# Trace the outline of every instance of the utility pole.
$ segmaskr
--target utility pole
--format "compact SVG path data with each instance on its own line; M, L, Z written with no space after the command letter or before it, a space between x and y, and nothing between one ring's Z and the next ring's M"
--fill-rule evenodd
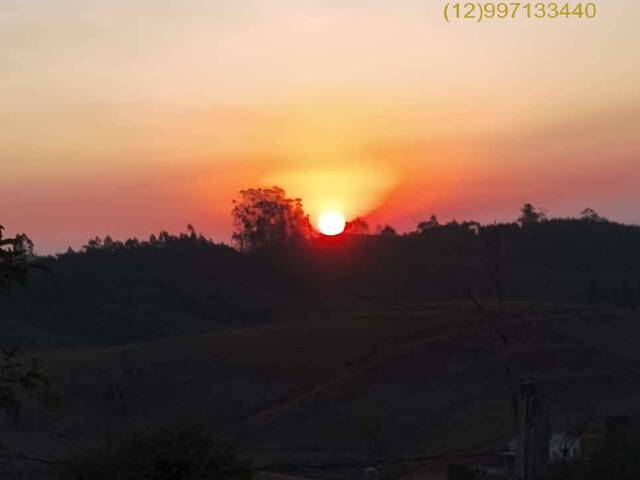
M521 384L520 396L518 404L518 423L519 433L516 463L516 480L547 480L548 476L549 445L550 439L550 424L549 413L544 403L538 396L534 383L530 381L526 381Z

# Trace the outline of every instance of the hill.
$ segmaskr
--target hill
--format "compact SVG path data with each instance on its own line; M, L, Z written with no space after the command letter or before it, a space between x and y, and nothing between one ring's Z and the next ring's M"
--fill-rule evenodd
M161 423L195 417L231 437L244 453L258 463L281 461L300 463L361 461L366 459L410 457L472 446L491 438L507 438L514 432L509 380L504 372L504 353L496 349L493 325L495 310L479 312L465 304L440 303L390 310L286 321L188 337L159 340L116 347L51 350L38 353L51 374L63 384L68 402L65 414L54 422L10 434L17 445L50 457L132 425ZM587 419L636 414L639 397L635 383L640 372L640 361L634 340L640 327L640 314L611 309L507 303L504 321L513 346L510 352L520 377L534 379L551 406L555 430L575 428Z
M90 249L83 253L73 253L39 260L44 269L34 270L28 286L16 288L0 302L0 315L6 330L19 324L23 327L13 337L22 337L22 343L35 345L68 344L116 344L216 330L272 321L274 317L298 308L305 302L305 294L290 276L265 260L245 257L229 247L210 243L170 242L162 245L141 245L134 248Z
M429 227L410 235L346 235L334 238L320 237L259 254L242 254L227 246L217 245L193 234L176 237L164 233L148 242L91 241L84 251L41 260L47 271L34 271L30 284L0 301L0 323L9 338L22 338L23 343L38 345L120 344L267 323L298 315L368 309L393 308L433 301L464 301L479 304L499 294L503 300L550 303L554 302L635 308L640 302L640 228L603 221L558 219L526 225L512 224L481 226L472 222Z

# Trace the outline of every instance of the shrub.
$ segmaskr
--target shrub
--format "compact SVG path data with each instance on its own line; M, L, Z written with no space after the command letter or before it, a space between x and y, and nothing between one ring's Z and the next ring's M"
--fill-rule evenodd
M216 439L209 430L196 424L185 424L155 428L138 429L109 439L101 446L84 450L56 466L53 473L54 478L64 480L211 480L243 479L249 476L247 463L239 460L234 449L229 443Z

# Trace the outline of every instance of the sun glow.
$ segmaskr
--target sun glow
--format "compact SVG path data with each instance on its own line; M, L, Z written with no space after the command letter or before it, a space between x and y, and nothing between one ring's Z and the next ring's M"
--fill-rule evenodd
M265 185L276 185L283 188L289 197L303 199L305 211L313 220L317 226L320 216L328 212L338 212L346 218L353 218L366 216L379 207L400 182L400 175L396 170L370 162L366 165L345 161L340 165L331 164L323 168L317 165L297 165L291 164L260 179L259 183Z
M319 230L323 235L330 236L335 236L344 232L346 224L345 216L342 213L333 211L329 211L321 214L318 220L318 226Z

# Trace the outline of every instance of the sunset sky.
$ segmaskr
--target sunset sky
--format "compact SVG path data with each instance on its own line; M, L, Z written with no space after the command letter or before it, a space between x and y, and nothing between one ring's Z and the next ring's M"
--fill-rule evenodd
M554 216L576 215L587 206L617 221L640 223L640 3L636 0L600 0L596 20L515 20L485 23L444 23L441 0L0 0L0 221L10 233L28 232L40 252L51 253L82 245L90 236L143 237L161 229L179 231L189 222L216 240L229 241L231 201L242 187L278 185L302 199L313 220L326 209L343 211L348 218L364 214L372 225L388 223L407 231L434 212L444 221L455 218L488 221L514 219L525 200L544 207Z

